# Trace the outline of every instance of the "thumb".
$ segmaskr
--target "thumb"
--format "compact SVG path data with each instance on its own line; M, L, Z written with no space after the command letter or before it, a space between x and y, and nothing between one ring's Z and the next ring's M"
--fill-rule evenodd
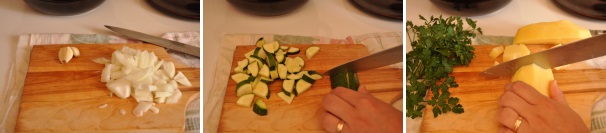
M370 93L366 88L364 85L361 85L360 87L359 85L358 92L365 94L370 94Z
M550 83L550 91L549 89L550 97L551 99L559 103L566 105L568 105L566 100L563 94L563 93L558 86L556 80L552 80Z

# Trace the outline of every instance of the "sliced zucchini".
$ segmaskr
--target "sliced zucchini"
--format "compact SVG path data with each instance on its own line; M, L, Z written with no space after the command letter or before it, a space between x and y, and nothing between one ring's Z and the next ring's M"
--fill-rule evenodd
M315 80L319 80L323 78L323 76L319 74L314 74L310 75L311 78Z
M236 104L244 107L250 107L254 99L254 94L247 94L245 95L244 95L238 98L236 102Z
M261 77L260 80L260 82L262 82L266 84L271 84L274 80L269 78L263 77Z
M297 57L294 58L294 61L299 64L297 65L303 67L305 63L303 59L303 58L297 56Z
M268 53L272 54L276 53L276 52L279 48L279 43L277 41L273 41L275 42L268 43L264 45L263 44L263 49Z
M253 54L253 55L258 57L262 59L259 60L265 60L267 57L266 51L265 53L264 51L261 47L257 47L259 48L256 48Z
M287 72L292 73L294 73L292 67L293 69L292 61L293 63L293 59L289 57L286 57L284 65L287 67Z
M290 47L286 46L280 46L280 49L282 50L286 50Z
M283 80L282 86L283 90L284 91L288 93L292 93L295 83L295 80Z
M259 67L258 63L253 63L249 65L248 64L247 68L249 72L250 72L252 76L256 77L258 75L259 71Z
M335 73L331 74L330 77L331 84L331 88L334 89L339 86L351 89L357 91L359 86L358 78L356 73L352 71L343 71L345 72Z
M260 83L257 83L253 90L253 94L254 94L260 97L267 99L269 99L270 95L269 94L270 92L267 84L263 82L258 82Z
M295 47L290 47L287 52L287 54L291 55L298 54L300 51L300 49Z
M241 96L247 94L252 94L252 92L253 90L251 85L249 81L248 83L245 83L241 85L241 86L236 89L236 96L240 97Z
M292 68L292 73L296 73L301 71L302 67L300 66L294 65Z
M261 58L261 57L255 55L251 55L251 58L255 58L252 60L256 60L257 61L259 65L266 64L268 63L266 62L265 58Z
M320 49L320 47L316 46L310 46L312 47L308 47L306 50L306 55L308 59L311 59L314 55L318 53Z
M275 79L279 78L278 71L276 70L271 70L270 73L270 77L272 80Z
M243 81L248 79L250 76L247 74L241 73L237 73L231 76L232 81L233 80L237 83L239 83Z
M253 92L252 91L252 86L250 84L253 79L254 78L249 78L241 82L238 82L236 86L236 92L237 96L240 96L245 94ZM251 92L248 92L249 91Z
M279 63L280 63L284 62L286 55L284 54L280 54L278 53L274 56L276 57L276 61Z
M270 77L269 68L267 65L263 65L259 71L258 75L269 78Z
M252 50L244 54L245 57L247 58L251 56L252 54L253 56L253 54L255 50L255 49Z
M234 68L234 73L246 73L246 72L243 67L237 66Z
M261 76L256 76L258 77L253 77L255 78L251 80L251 85L253 88L257 85L256 84L260 82Z
M277 68L279 78L282 79L286 79L287 75L287 69L285 65L283 64L278 64L278 70Z
M266 42L263 37L262 37L258 39L256 43L257 48L258 47L262 47L265 43L266 45Z
M291 104L294 99L295 96L293 95L288 95L284 93L286 92L278 92L277 95L279 97L283 100L289 104Z
M312 84L316 81L306 75L303 75L303 77L297 81L295 88L296 95L299 95L306 91L310 88L311 88Z
M296 74L290 74L285 78L288 79L292 80L297 79L301 79L302 77L302 75L298 73Z
M270 72L272 70L275 70L278 63L277 63L276 59L273 54L268 54L268 59L267 57L268 63L268 67L270 68Z
M257 99L255 102L254 106L253 107L253 112L254 112L259 115L262 116L264 116L268 114L267 108L266 104L261 100L263 99Z
M241 67L245 67L249 64L249 60L245 58L246 59L237 62L237 66Z

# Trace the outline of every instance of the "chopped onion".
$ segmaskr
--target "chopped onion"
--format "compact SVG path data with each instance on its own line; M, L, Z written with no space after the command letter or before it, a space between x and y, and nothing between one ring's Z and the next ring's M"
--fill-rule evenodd
M113 64L105 64L105 68L102 71L101 78L101 82L106 82L110 81L111 67L112 69Z
M139 102L138 104L133 111L133 114L138 117L140 117L144 115L142 114L146 112L154 105L153 102Z
M177 101L181 98L182 94L180 90L179 89L175 89L175 90L172 94L171 96L167 97L166 102L168 104L175 104L179 102Z
M169 78L173 78L175 75L175 68L173 63L171 62L167 62L163 63L163 69L168 76Z
M158 108L154 106L153 105L150 109L153 113L158 114L159 112L159 108Z
M104 105L101 105L97 108L105 108L109 105L107 104L102 104Z
M185 86L192 86L192 85L189 81L180 70L174 78L174 80L175 80L179 83Z
M174 64L163 60L159 60L155 53L148 51L143 51L130 48L125 46L121 50L113 51L111 59L101 58L94 59L93 61L97 63L106 65L101 74L101 82L106 82L106 86L110 91L110 98L114 95L120 98L125 99L132 96L139 104L135 108L133 111L134 116L140 117L149 110L155 113L159 113L159 108L155 107L153 103L164 103L173 104L177 103L182 95L181 91L178 88L178 83L186 86L191 86L191 84L182 72L177 73ZM127 114L125 110L121 108L120 113L123 115ZM104 108L108 105L101 105L100 108Z
M102 57L94 59L92 61L99 64L110 64L111 62L109 59Z

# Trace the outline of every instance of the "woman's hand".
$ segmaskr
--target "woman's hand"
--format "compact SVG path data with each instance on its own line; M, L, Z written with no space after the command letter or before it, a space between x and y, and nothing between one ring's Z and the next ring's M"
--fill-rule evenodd
M499 132L516 132L514 128L517 118L522 117L522 122L518 128L517 132L522 133L588 133L589 131L580 116L570 108L562 92L557 85L556 81L554 79L550 84L550 97L547 97L541 94L531 86L523 82L518 81L507 84L504 91L499 100L499 109L497 115L497 119L500 124Z
M374 97L366 90L364 86L361 86L358 90L358 92L342 87L338 87L325 96L322 105L327 112L324 113L322 124L325 130L332 133L337 132L337 126L340 121L343 125L342 133L358 132L365 133L392 133L396 132L401 133L403 126L403 113L390 105Z

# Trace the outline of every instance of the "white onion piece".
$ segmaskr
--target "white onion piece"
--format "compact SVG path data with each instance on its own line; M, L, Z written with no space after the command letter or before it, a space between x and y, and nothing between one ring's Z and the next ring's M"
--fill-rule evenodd
M148 51L143 51L130 48L125 46L120 50L114 51L110 60L101 57L94 60L94 62L107 65L102 72L102 80L106 82L106 86L110 91L110 97L114 95L123 99L127 98L131 96L139 103L133 111L134 116L140 117L149 110L155 113L159 113L159 108L154 107L154 103L169 103L173 104L178 102L182 94L178 88L179 84L191 86L191 84L181 71L177 73L174 64L163 60L159 60L155 53ZM127 113L121 108L120 113L124 115Z
M125 46L123 46L121 50L122 53L127 54L132 56L136 54L138 50Z
M104 104L102 105L101 105L97 108L104 108L108 107L108 104Z
M153 113L158 114L159 112L159 108L158 108L154 106L153 106L151 107L150 108L150 109Z
M179 83L185 86L192 86L192 85L187 78L188 77L185 77L183 73L180 70L174 78L174 80L175 80Z
M148 65L146 66L153 67L154 67L154 71L155 69L155 65L157 61L158 63L158 59L154 52L150 52L148 60L149 60Z
M153 77L155 81L160 80L167 80L169 79L167 75L165 74L164 70L161 69L156 71L155 72L153 76Z
M156 91L154 97L154 98L167 97L171 96L172 94L173 93L169 92Z
M141 69L126 76L127 79L133 82L138 82L143 80L152 74L151 73L152 68L147 68L145 69Z
M111 72L110 77L110 79L118 79L124 77L126 74L125 75L123 71L114 71L116 72Z
M147 89L135 89L133 92L134 95L133 96L137 102L153 102L153 97L152 92Z
M114 64L105 64L105 68L102 71L101 78L101 82L106 82L110 81L111 73L111 69L113 65Z
M175 89L175 90L172 94L172 95L166 98L166 103L169 104L174 104L178 103L178 102L182 95L182 93L179 89Z
M159 103L165 103L166 99L166 97L159 97L161 98L156 98L154 101L154 102Z
M130 96L131 88L131 82L125 79L126 78L122 78L120 79L108 82L107 83L106 85L111 92L117 96L123 99L127 98Z
M178 86L177 81L173 80L170 80L168 83L169 85L175 89L178 89Z
M169 78L173 78L175 75L175 68L173 63L171 62L166 62L164 63L163 64L163 69Z
M154 72L158 71L160 68L161 67L163 66L164 62L164 60L161 60L155 64L154 68Z
M111 62L109 59L102 57L94 59L92 61L99 64L110 64Z
M174 92L175 88L174 89L171 85L167 84L162 84L160 85L155 85L159 88L158 89L157 91L166 92L172 92L170 93Z
M138 52L136 57L138 57L137 59L138 63L136 64L138 64L138 68L146 68L150 66L148 64L149 60L149 53L148 51L144 51L142 52Z
M142 114L146 112L154 105L153 102L139 102L138 104L133 111L133 114L138 117L140 117L144 115Z

